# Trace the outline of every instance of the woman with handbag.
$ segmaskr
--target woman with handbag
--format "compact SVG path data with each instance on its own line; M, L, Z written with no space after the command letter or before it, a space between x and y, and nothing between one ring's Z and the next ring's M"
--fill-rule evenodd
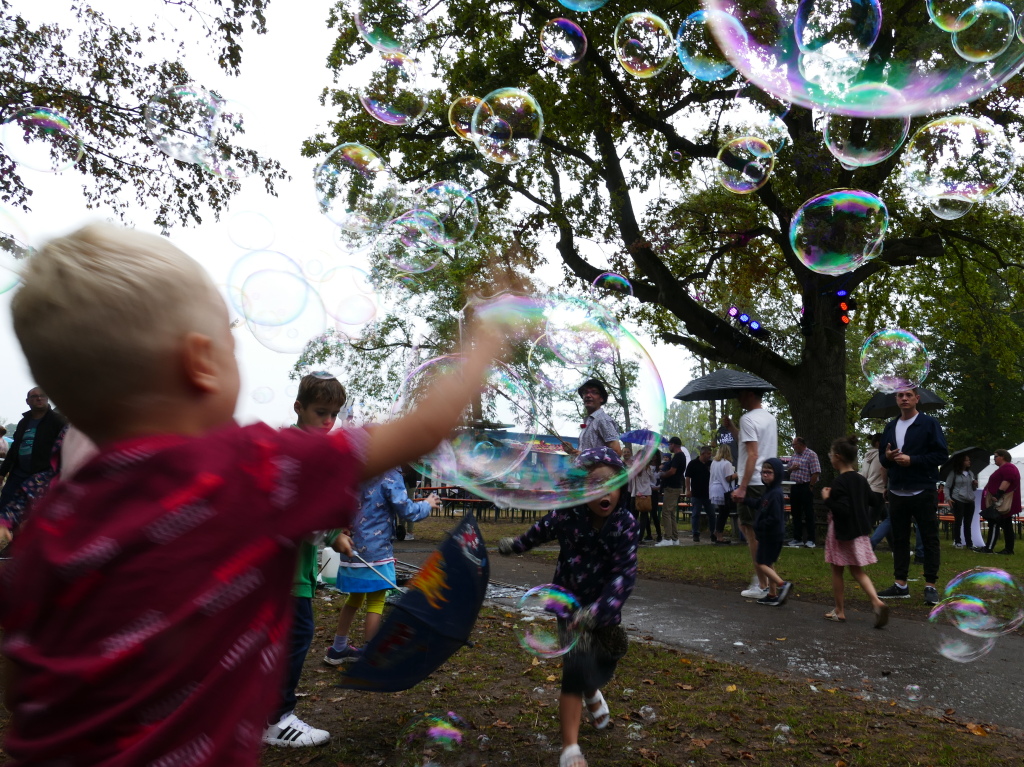
M730 460L731 456L730 446L723 444L718 449L710 468L710 482L709 487L711 503L715 506L717 521L717 535L714 539L715 543L728 544L732 541L723 538L726 518L731 516L734 534L739 532L738 513L731 499L731 490L735 487L736 471Z
M1014 553L1014 541L1013 518L1021 513L1020 474L1018 469L1013 463L1010 451L1000 449L995 451L994 463L998 466L987 482L982 499L982 516L989 524L988 540L985 547L978 547L973 550L981 553L1010 555ZM1005 536L1004 548L998 552L993 551L1001 528Z
M632 511L636 514L639 525L639 541L652 541L651 532L652 492L651 478L652 474L650 465L648 464L628 480L628 489L633 501Z
M976 476L970 469L970 456L965 453L956 458L955 462L945 481L945 485L954 518L954 548L973 548L972 539L972 529L975 506L975 491L978 485ZM961 539L961 525L963 529L963 536Z

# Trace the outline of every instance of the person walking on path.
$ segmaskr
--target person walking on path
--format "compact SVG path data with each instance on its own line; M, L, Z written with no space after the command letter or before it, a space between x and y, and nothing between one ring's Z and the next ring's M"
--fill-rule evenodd
M974 549L982 553L996 553L1006 555L1013 555L1015 540L1013 526L1013 518L1022 512L1019 468L1012 461L1012 455L1006 450L1001 449L995 451L994 461L997 467L996 471L991 475L985 487L982 500L983 508L987 506L989 497L993 497L999 502L1007 493L1013 496L1007 512L1001 514L996 521L989 522L988 540L985 547ZM1000 529L1004 532L1005 537L1004 548L998 552L994 551Z
M822 489L822 496L828 511L828 525L825 543L825 561L831 565L835 608L824 616L827 621L845 622L844 587L843 569L849 566L850 573L871 601L875 617L874 628L881 628L888 622L889 609L878 596L871 580L863 568L878 561L870 545L871 519L871 490L868 481L854 469L857 453L855 438L849 437L834 440L829 456L832 465L839 474L830 488Z
M970 469L970 456L965 453L957 457L945 481L945 486L954 517L954 548L973 548L972 539L972 529L975 507L975 492L978 486L977 478ZM964 531L961 537L961 527Z
M716 531L715 544L728 544L732 542L724 538L724 529L727 518L731 515L733 524L734 536L739 534L738 518L731 500L731 492L735 478L735 469L730 460L731 452L728 445L724 444L718 448L710 469L709 497L715 509L716 517Z
M740 417L739 436L739 452L737 472L740 478L738 486L732 493L733 500L737 503L741 531L745 537L755 568L756 582L741 593L742 597L760 599L769 594L769 582L758 570L758 546L754 528L756 503L764 493L764 486L761 477L761 469L764 461L777 457L777 420L762 407L762 392L748 389L739 391L737 399L746 412Z
M888 487L893 541L894 585L878 593L881 598L909 598L910 592L907 583L910 561L909 547L911 522L916 522L924 543L924 602L930 605L939 603L936 583L940 561L937 502L938 467L948 459L948 447L941 427L936 419L916 409L920 399L919 390L907 388L896 392L896 402L902 414L886 425L881 440L883 452L880 461L888 472Z
M788 460L787 467L793 484L790 493L792 515L793 537L789 544L790 548L804 545L808 548L815 548L815 518L813 492L820 476L820 463L817 454L807 446L806 441L802 436L795 436L792 442L794 453Z
M695 543L700 541L701 521L702 510L708 518L709 532L712 542L717 542L715 509L710 500L710 467L712 456L710 446L701 446L698 451L698 457L689 462L684 473L685 487L684 491L691 504L691 523L692 539Z
M679 546L677 523L678 504L683 487L684 474L687 466L687 457L683 451L681 439L674 436L669 439L670 456L668 467L660 473L662 496L662 526L663 540L656 546Z
M759 576L768 583L768 593L757 600L758 604L769 606L779 606L785 602L793 584L783 580L774 568L782 549L785 538L784 495L782 488L783 467L780 459L772 457L762 462L761 477L766 491L758 498L756 516L754 526L758 540L756 559L756 566Z

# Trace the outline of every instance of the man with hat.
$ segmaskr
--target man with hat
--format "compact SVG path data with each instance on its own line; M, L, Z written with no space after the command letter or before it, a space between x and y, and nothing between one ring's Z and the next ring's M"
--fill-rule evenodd
M563 448L571 455L576 455L583 451L608 447L621 457L622 452L618 429L608 414L602 409L608 398L608 392L602 381L592 378L583 383L576 392L582 397L584 409L587 413L579 440L579 448L575 449L563 441Z

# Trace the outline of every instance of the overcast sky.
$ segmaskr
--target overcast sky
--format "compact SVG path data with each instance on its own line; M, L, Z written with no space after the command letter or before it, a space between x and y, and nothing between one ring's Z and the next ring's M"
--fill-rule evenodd
M331 112L319 105L319 92L332 81L324 62L337 34L324 24L331 2L304 0L300 14L294 5L277 0L268 7L268 35L245 35L242 76L231 78L218 69L205 44L187 46L184 64L199 82L246 106L246 143L281 161L293 180L279 184L277 199L266 194L259 179L248 179L221 223L206 215L202 226L170 231L171 241L205 265L217 283L225 283L229 267L244 253L227 237L230 216L245 212L259 212L273 223L276 236L272 247L300 261L320 260L324 265L359 262L343 255L332 243L333 225L317 211L311 178L316 161L299 156L301 141L325 128ZM236 413L242 422L258 418L276 425L289 422L295 388L287 376L298 355L270 352L244 328L236 331L237 354L242 374L242 389ZM109 210L87 210L81 192L84 178L75 171L48 174L25 170L23 178L34 191L31 214L18 216L21 224L35 243L71 230L86 222L110 216ZM34 384L11 328L9 309L11 292L0 295L0 354L5 363L0 382L0 413L9 423L25 409L25 392ZM190 31L197 31L177 9L168 7L158 0L98 0L91 5L114 20L145 26L159 16L167 26L177 26L180 40ZM689 379L690 357L681 350L646 343L661 373L669 400ZM36 22L56 22L66 26L73 22L62 4L13 1L14 9ZM141 230L157 232L151 223L151 212L139 209L131 214L131 223ZM559 279L559 269L551 268L550 280ZM549 256L558 258L552 244ZM348 140L362 140L353 134Z

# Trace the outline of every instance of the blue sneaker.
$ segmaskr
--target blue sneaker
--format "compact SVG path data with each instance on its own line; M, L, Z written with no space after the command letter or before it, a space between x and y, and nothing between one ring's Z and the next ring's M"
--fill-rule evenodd
M362 650L350 644L340 651L335 650L333 646L328 648L323 659L325 663L332 666L336 666L352 662L358 659L362 656Z

